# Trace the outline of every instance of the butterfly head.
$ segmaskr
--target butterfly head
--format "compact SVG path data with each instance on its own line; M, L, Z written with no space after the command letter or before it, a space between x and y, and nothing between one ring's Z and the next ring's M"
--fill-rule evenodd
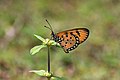
M51 33L52 39L56 41L57 39L57 38L56 34L52 31Z

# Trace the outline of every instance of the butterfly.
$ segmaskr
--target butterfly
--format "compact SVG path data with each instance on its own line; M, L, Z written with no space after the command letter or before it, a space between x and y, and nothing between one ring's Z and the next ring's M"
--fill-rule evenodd
M73 50L78 47L78 45L82 43L88 38L89 34L89 30L86 28L77 28L63 31L55 34L53 31L51 26L49 22L48 21L47 19L46 21L50 27L45 26L45 27L50 29L52 33L51 34L54 41L59 43L63 49L65 53L69 53L69 51Z

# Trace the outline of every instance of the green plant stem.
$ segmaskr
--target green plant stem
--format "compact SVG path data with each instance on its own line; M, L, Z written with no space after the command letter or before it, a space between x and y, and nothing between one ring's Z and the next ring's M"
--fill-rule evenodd
M49 45L48 48L48 73L50 73L50 56ZM50 77L48 77L48 80L50 80Z
M50 56L49 45L48 48L48 73L50 73Z

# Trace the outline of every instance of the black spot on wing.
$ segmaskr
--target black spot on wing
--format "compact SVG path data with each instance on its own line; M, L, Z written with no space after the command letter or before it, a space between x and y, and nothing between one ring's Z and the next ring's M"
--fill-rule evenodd
M63 38L63 34L61 37Z
M71 35L73 35L73 32L70 32Z
M80 33L77 29L76 33L80 36Z
M66 37L68 37L68 33L66 31L65 35L66 33Z
M72 39L72 37L69 38Z
M67 44L67 42L64 43Z

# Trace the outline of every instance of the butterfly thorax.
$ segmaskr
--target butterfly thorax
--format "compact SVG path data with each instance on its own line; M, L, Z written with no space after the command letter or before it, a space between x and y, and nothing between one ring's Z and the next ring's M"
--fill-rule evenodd
M58 38L56 34L53 32L50 34L52 35L52 39L56 42L58 42Z

